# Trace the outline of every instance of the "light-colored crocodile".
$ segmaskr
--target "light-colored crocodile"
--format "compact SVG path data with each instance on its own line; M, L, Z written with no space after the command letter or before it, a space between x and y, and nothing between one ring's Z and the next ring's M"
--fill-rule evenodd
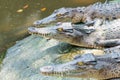
M84 78L92 78L101 79L99 80L104 79L119 78L120 78L120 51L117 53L114 53L102 55L100 56L96 56L90 53L88 54L84 54L80 56L75 57L74 60L71 61L66 63L54 65L44 66L40 68L40 72L45 75L52 76L58 76L69 77ZM119 47L118 49L120 50L119 48L120 48L120 45Z
M118 12L117 13L112 14L112 12L108 15L110 16L104 15L104 9L103 11L102 13L99 13L99 10L98 11L95 15L90 15L86 13L87 14L84 14L78 13L84 11L90 8L92 11L92 7L90 6L86 7L72 8L62 8L59 10L54 12L53 14L46 18L35 23L36 24L42 24L46 23L48 24L52 22L56 23L57 22L65 19L65 21L69 20L71 19L71 15L72 13L72 18L76 21L75 23L77 23L77 21L80 22L84 22L86 23L88 21L90 22L97 18L100 18L107 21L108 20L111 22L109 23L105 23L101 25L97 26L88 27L84 24L82 25L71 25L71 23L59 23L53 26L44 28L39 28L31 27L28 29L30 33L34 34L34 33L44 37L51 38L61 41L69 43L75 45L85 47L93 48L104 47L102 46L109 47L116 46L120 45L120 35L119 37L120 31L120 21L119 19L112 21L111 20L118 18L119 18L119 14L118 16L119 11L118 11L120 6L119 7L119 3L110 3L104 5L111 7L112 11ZM102 62L101 58L100 61L98 58L98 62L100 63L95 64L98 66L97 69L100 67L101 69L101 65L106 67L100 74L98 72L102 70L94 70L97 68L93 69L93 71L91 68L90 72L89 71L90 70L85 70L85 77L86 76L90 75L89 78L90 77L98 78L103 77L102 79L105 79L119 77L118 74L112 74L114 73L113 70L116 72L119 69L116 62L112 57L110 60L110 62L108 58L104 58ZM112 51L110 48L107 52L106 49L104 49L102 50L106 53L109 53L114 52L112 53L120 52L120 48L118 48L117 52L115 48L112 48ZM49 74L48 71L51 71L51 67L47 67L45 68L41 68L43 74ZM113 73L110 74L105 77L106 72L103 71L106 71L111 72L107 70L110 69L111 69ZM102 5L104 4L99 3L96 3L96 6L95 4L91 6L94 6L94 10L96 9L95 6L97 7L98 6L99 8L101 4ZM64 72L63 73L59 71L58 70L58 74L61 73L61 75L64 75ZM109 66L111 67L106 69L106 68L107 64L111 65ZM90 73L91 73L91 70L94 74L96 72L96 76L95 74L91 75L89 73ZM76 75L76 77L84 77L82 74L82 76ZM68 76L75 77L72 73L70 76L69 74ZM116 65L115 68L117 65L117 69L112 67L114 67L114 65ZM110 11L110 8L104 8L107 9ZM78 20L76 19L77 17L75 16L78 16ZM60 14L59 15L59 11L61 11ZM55 75L53 74L49 73L51 74L49 75ZM99 16L102 14L102 17ZM84 15L87 15L85 18ZM89 11L87 12L91 14ZM81 61L79 64L81 65ZM61 14L61 12L62 12L64 13ZM86 74L87 71L88 73L88 74ZM94 11L91 12L94 13ZM77 59L79 57L78 55ZM82 14L82 19L81 17ZM94 16L97 15L96 17ZM74 22L72 21L73 24ZM97 5L99 4L99 6ZM113 17L110 17L111 16ZM102 63L103 62L103 65ZM105 62L105 65L104 64ZM91 64L90 65L91 67ZM68 71L69 73L69 70ZM66 76L68 75L65 75Z
M120 12L120 3L118 2L113 2L103 3L103 4L99 2L97 3L96 3L92 5L90 5L86 7L83 9L82 8L80 12L77 12L79 11L73 12L72 19L72 23L84 22L84 23L88 22L89 24L92 20L93 21L97 18L102 19L102 21L106 20L110 20L108 21L113 20L119 18L120 18L120 14L119 16Z
M118 2L114 2L102 3L98 2L96 3L95 3L86 7L82 6L84 7L70 8L63 8L65 7L56 10L49 16L41 20L35 21L34 23L35 25L39 25L43 26L47 24L49 25L54 24L57 22L62 22L71 21L73 23L77 23L82 22L87 24L87 23L89 24L94 23L98 20L95 19L101 19L101 24L104 21L108 20L109 21L113 20L117 18L120 18L120 3Z
M118 19L113 21L112 21L108 23L106 23L100 26L95 26L89 27L82 25L76 25L76 29L75 30L73 26L72 26L70 22L56 24L56 25L49 27L41 28L29 27L28 30L30 33L35 34L39 34L41 36L48 38L52 38L60 41L67 42L67 43L79 46L93 48L106 47L110 47L120 45L120 19ZM83 27L80 27L81 26ZM80 28L77 28L78 27Z
M63 63L71 61L76 57L85 53L89 53L88 52L93 54L97 56L98 55L108 54L112 53L116 53L120 52L120 46L115 46L115 47L100 49L91 49L78 47L76 48L78 49L74 49L69 52L66 53L65 51L64 54L63 54L55 59L54 62L57 63Z

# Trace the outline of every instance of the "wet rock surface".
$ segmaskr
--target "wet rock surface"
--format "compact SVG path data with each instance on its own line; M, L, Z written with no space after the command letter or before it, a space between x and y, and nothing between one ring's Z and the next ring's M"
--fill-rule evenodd
M65 52L68 49L70 49L71 45L65 43L61 43L55 40L47 40L42 38L38 36L36 36L32 35L18 42L12 47L7 50L7 53L5 58L1 66L0 76L0 80L82 80L84 79L76 78L54 77L49 76L45 76L41 74L39 68L46 65L53 64L54 64L54 59L62 55L61 52ZM84 80L86 80L85 78Z

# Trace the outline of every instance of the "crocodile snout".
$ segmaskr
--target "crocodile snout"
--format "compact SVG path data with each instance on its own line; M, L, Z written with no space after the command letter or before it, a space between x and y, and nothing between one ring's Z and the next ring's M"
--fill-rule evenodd
M53 71L55 69L51 66L45 66L40 68L40 72L45 73L49 73Z
M35 27L29 27L28 30L30 32L36 32L36 31Z

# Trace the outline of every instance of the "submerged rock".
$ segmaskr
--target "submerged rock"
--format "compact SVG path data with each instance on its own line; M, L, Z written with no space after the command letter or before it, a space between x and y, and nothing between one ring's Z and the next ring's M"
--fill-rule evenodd
M37 36L32 35L18 42L12 47L7 50L7 53L5 58L1 66L0 76L0 80L82 80L79 78L69 78L57 77L45 76L40 73L39 70L40 67L51 64L54 64L54 59L59 56L62 55L60 51L65 52L70 49L71 49L71 47L70 45L65 43L61 43L55 40L51 39L52 40L47 40Z

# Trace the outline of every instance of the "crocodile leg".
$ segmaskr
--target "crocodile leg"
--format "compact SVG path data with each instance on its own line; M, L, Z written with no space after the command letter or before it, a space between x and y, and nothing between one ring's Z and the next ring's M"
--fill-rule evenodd
M85 23L87 26L93 26L95 22L93 21L92 21Z
M79 48L75 49L75 48L69 52L66 53L62 55L54 60L55 63L63 63L68 62L74 59L79 58L82 54L87 53L88 53L88 52L93 54L96 55L100 55L107 54L120 52L120 44L119 46L111 47L112 48L98 49L93 49ZM116 57L116 55L111 55L114 57Z
M109 48L105 48L104 51L105 54L115 53L119 53L120 51L120 45L118 46L117 46ZM115 55L112 56L115 57Z
M103 20L101 19L95 19L94 24L94 26L101 26L103 24Z
M95 55L103 55L104 54L104 50L100 49L92 49L80 48L76 47L78 48L74 48L68 52L63 54L59 57L58 56L55 60L54 58L54 63L63 63L68 62L76 58L85 53L89 53L87 52L92 53ZM108 52L108 51L107 50L107 52Z
M96 43L97 45L109 47L114 46L116 46L120 45L120 39L111 39L109 40L98 40Z
M87 19L86 20L85 24L88 26L98 26L102 25L104 21L101 19L96 18L95 20Z

